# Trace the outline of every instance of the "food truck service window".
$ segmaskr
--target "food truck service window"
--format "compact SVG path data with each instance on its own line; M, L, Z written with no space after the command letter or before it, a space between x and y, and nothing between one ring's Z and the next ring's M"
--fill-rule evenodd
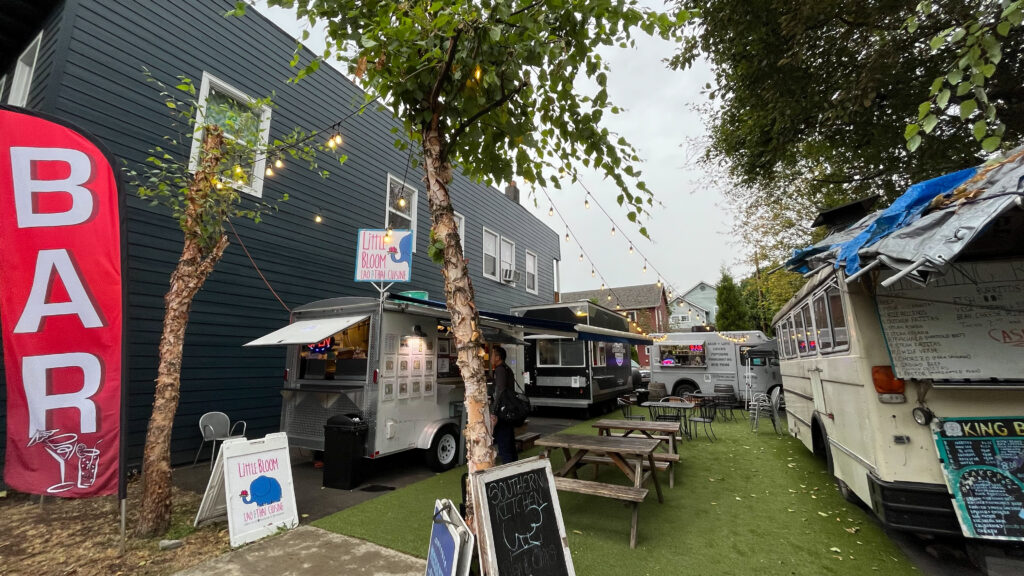
M552 367L560 366L567 367L580 367L585 366L585 343L578 341L549 339L551 340L538 340L537 345L537 365Z
M678 345L664 345L660 347L660 362L662 366L706 366L704 341L699 343Z
M330 336L319 342L299 346L299 379L316 380L334 380L346 377L365 377L367 369L367 354L369 339L369 318Z

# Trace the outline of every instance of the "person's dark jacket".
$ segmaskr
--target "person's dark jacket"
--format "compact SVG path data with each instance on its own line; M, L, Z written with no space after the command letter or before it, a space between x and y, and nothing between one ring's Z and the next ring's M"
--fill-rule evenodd
M494 368L494 389L493 398L490 404L490 412L496 415L498 404L504 391L514 380L511 374L511 369L503 362Z

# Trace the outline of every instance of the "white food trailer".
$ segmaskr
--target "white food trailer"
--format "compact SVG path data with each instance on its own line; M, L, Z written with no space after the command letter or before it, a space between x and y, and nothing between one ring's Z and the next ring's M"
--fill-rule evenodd
M777 357L762 354L748 359L747 350L771 341L762 331L736 331L731 332L700 332L655 334L651 357L651 382L663 385L668 394L677 396L690 392L716 393L715 387L730 386L741 401L756 393L772 393L781 387L781 379Z
M250 346L288 346L280 430L287 433L290 445L315 450L324 450L324 425L330 417L353 414L368 425L364 457L375 458L412 449L425 449L428 464L441 471L456 465L461 434L459 429L465 389L457 367L455 345L448 332L450 316L443 304L385 293L384 298L342 297L318 301L293 309L291 324L246 344ZM481 324L488 351L494 346L503 346L508 353L507 364L520 374L522 363L521 329L497 319L481 311Z

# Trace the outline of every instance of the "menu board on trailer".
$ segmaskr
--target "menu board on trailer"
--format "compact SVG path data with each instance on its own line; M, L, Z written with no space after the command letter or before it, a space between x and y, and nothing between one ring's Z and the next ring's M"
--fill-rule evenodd
M981 380L990 384L992 379L1022 380L1020 365L1024 364L1024 261L999 262L959 263L946 274L924 287L904 279L888 288L879 286L877 296L879 315L897 377L944 380Z
M937 419L934 429L934 435L947 484L954 497L954 507L964 534L968 537L1004 540L1024 540L1024 417L1005 418L959 418Z

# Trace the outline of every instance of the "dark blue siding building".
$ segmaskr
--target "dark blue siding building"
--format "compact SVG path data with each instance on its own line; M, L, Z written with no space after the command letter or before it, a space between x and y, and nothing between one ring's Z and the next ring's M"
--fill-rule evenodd
M154 146L166 146L164 136L178 136L163 99L144 73L173 87L180 75L193 79L203 98L256 98L273 94L275 106L267 116L270 141L295 129L321 130L342 119L344 165L325 155L319 161L331 174L326 179L294 162L265 179L259 166L244 193L279 204L259 225L242 219L233 223L253 262L235 239L193 305L182 369L181 401L175 423L172 458L175 463L189 461L199 444L198 417L215 409L247 421L250 438L278 430L284 350L242 348L242 344L286 324L289 314L256 272L255 263L288 308L332 296L377 296L375 287L353 281L357 229L412 225L416 232L412 282L392 290L424 290L434 299L444 299L440 269L428 259L429 210L419 168L410 166L410 155L393 144L402 124L374 106L353 115L365 102L364 93L339 72L326 67L294 84L286 82L295 72L289 65L296 41L253 9L243 18L222 16L235 3L224 0L165 0L158 2L115 0L15 1L0 23L0 102L22 106L66 119L98 137L129 166L142 163ZM510 307L552 302L556 291L559 235L499 191L456 173L450 194L462 223L464 245L479 308L507 312ZM128 244L129 463L138 464L151 407L165 292L181 248L181 231L165 209L147 204L126 188ZM183 142L172 153L188 159L191 142ZM399 190L408 196L405 208L398 208L394 201ZM0 419L4 418L6 390L0 387Z

